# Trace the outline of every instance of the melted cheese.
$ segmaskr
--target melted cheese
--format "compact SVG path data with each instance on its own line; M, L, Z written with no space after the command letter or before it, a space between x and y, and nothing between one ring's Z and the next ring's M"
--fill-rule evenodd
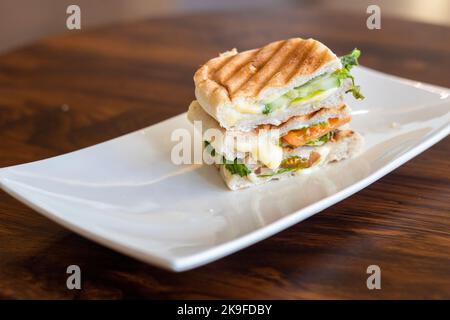
M281 147L277 145L272 141L266 141L266 142L258 144L258 159L270 169L277 169L280 165L283 158L283 152Z
M224 122L229 126L233 126L234 125L242 118L242 114L233 108L227 108L224 108L223 115L222 117Z
M277 144L277 140L269 134L262 132L257 137L253 137L249 139L237 139L236 144L236 150L239 152L249 152L255 160L258 160L266 166L271 169L277 169L280 165L283 158L283 152L281 147Z
M242 101L235 104L234 105L234 109L241 113L248 114L260 114L263 112L264 106L264 105L259 104L251 103L247 101Z

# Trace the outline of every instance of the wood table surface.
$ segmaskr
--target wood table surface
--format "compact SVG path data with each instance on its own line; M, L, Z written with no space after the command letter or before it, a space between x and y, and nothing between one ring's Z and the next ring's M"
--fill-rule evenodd
M0 191L0 298L84 299L131 298L175 299L218 298L298 299L309 298L450 298L450 139L446 138L428 150L365 189L299 224L237 253L197 269L181 273L173 273L150 266L91 242L50 221L6 194ZM297 36L317 38L341 55L358 46L363 52L361 63L366 66L400 76L450 87L450 28L382 17L382 30L368 30L365 25L367 15L292 7L273 10L243 10L234 12L198 13L121 24L49 38L0 57L0 167L8 166L51 157L98 143L153 124L183 112L194 97L192 75L199 65L218 53L234 47L242 50L260 46L274 40ZM72 264L80 265L82 272L82 290L66 290L66 267ZM382 273L382 290L368 290L366 268L374 264L380 266Z

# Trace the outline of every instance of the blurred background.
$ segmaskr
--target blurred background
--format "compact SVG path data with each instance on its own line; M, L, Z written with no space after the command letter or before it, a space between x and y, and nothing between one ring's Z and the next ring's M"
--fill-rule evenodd
M241 8L255 8L281 6L300 6L304 8L319 8L336 10L365 12L368 5L373 4L380 6L382 15L393 16L411 20L434 24L450 26L450 0L327 0L195 0L80 0L76 1L62 0L0 0L0 53L9 51L37 40L43 37L70 31L66 30L66 8L71 4L77 4L81 7L82 30L109 24L159 16L177 15L188 12L234 10Z

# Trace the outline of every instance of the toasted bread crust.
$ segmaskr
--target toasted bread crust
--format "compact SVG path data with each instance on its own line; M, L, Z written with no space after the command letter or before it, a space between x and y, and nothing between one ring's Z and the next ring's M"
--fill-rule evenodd
M313 39L292 38L287 40L273 42L263 47L238 53L236 49L226 52L217 57L210 60L200 67L194 76L195 84L211 102L219 101L223 103L230 102L238 98L245 98L257 100L266 89L283 87L289 84L295 78L311 75L330 62L334 61L338 58L323 44Z

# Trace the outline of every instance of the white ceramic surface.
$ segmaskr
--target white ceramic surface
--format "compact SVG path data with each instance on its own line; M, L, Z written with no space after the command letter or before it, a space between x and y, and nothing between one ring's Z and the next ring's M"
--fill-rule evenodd
M450 90L386 75L360 66L354 73L367 99L361 102L346 98L353 109L353 128L363 134L366 140L364 150L359 157L332 165L328 169L305 176L272 183L233 193L226 188L215 168L210 166L192 165L175 166L170 159L171 148L175 143L170 141L170 134L174 128L193 129L183 114L136 132L81 150L46 160L0 169L0 187L10 194L52 220L94 241L141 260L170 270L181 271L197 267L241 249L276 233L328 207L360 190L436 143L450 132Z

